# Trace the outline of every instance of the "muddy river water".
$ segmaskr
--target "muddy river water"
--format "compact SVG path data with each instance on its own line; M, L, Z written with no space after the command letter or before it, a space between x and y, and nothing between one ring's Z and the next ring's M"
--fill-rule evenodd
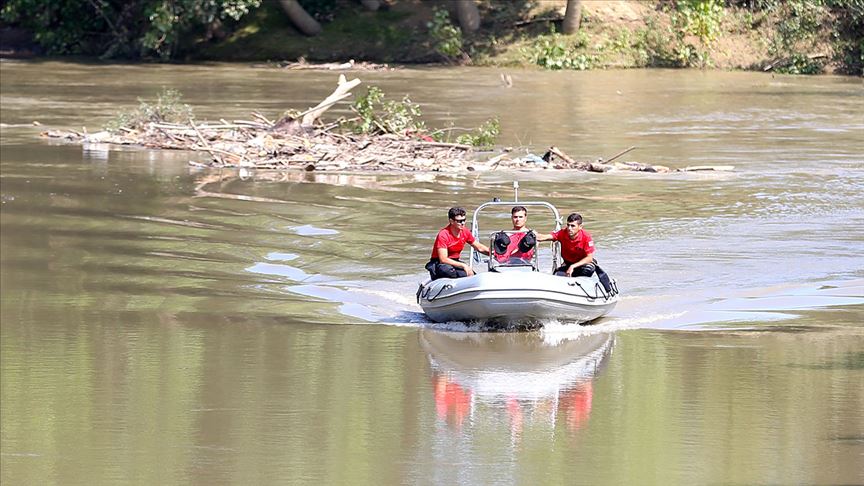
M239 65L103 65L0 61L0 264L0 435L0 481L11 484L864 484L864 89L859 78L683 71L511 72L512 88L501 82L501 70L436 68L357 74L397 98L407 93L422 106L429 126L471 127L494 115L502 121L501 143L522 154L555 145L578 159L604 157L637 145L624 159L669 166L734 165L734 172L591 174L561 171L373 174L206 172L188 166L202 154L50 143L37 134L47 128L99 130L112 116L167 87L179 89L200 119L248 119L253 110L274 118L286 109L311 107L332 90L337 74ZM495 334L466 332L460 324L431 325L413 300L434 237L452 204L473 208L493 197L509 198L513 180L521 182L520 198L548 200L565 213L579 210L598 245L598 257L623 291L617 309L592 327L551 322L540 332ZM529 214L529 226L546 231L551 223Z

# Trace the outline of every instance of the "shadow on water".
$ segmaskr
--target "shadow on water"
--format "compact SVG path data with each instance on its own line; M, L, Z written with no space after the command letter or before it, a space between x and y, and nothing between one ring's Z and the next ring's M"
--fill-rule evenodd
M864 352L849 352L838 359L833 360L817 364L801 365L803 364L790 364L789 367L793 367L816 370L864 370Z

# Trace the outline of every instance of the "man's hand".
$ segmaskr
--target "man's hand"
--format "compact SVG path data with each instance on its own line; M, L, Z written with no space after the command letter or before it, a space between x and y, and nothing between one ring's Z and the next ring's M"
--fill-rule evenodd
M572 274L575 268L576 268L576 264L574 264L569 266L566 273L567 277L572 277Z
M471 267L465 264L464 269L468 277L475 275L475 273Z

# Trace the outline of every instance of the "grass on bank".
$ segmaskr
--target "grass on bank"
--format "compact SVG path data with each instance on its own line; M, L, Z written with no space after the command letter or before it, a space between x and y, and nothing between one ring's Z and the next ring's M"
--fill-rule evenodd
M316 38L304 37L295 31L275 2L267 2L244 20L239 29L217 44L199 44L192 52L193 58L231 60L275 60L343 61L350 60L396 63L467 63L484 66L514 66L572 70L657 67L741 69L767 69L796 74L808 74L834 70L861 75L863 40L853 38L856 27L864 24L864 3L859 0L763 0L760 10L717 0L686 0L675 2L632 2L626 6L637 13L630 18L619 18L584 8L580 31L572 36L559 34L561 10L555 3L503 2L481 3L484 22L478 34L464 35L440 2L393 2L391 8L375 12L364 11L359 5L342 7ZM848 3L852 18L839 18L830 7Z

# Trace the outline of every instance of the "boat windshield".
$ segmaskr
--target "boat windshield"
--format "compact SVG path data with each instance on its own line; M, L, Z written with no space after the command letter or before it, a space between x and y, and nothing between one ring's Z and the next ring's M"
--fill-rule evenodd
M539 271L538 258L538 251L536 251L536 242L529 242L530 239L526 239L527 232L513 231L499 231L490 235L489 244L491 255L488 261L489 270L499 272L512 269L523 270Z
M488 266L489 271L528 270L540 271L544 268L548 268L550 273L559 266L559 252L558 243L553 241L545 244L536 243L530 251L524 246L520 250L519 243L526 233L502 228L498 225L507 224L502 221L505 217L509 219L510 210L515 206L524 206L531 215L529 226L538 233L561 230L560 214L553 205L544 201L520 201L493 201L482 204L474 211L471 229L473 235L482 242L480 224L482 218L488 232L489 225L498 226L496 231L488 235L489 247L492 254L490 258L470 248L469 259L472 265ZM505 247L501 242L500 252L495 250L495 235L505 233L510 240ZM546 262L552 263L548 267Z

